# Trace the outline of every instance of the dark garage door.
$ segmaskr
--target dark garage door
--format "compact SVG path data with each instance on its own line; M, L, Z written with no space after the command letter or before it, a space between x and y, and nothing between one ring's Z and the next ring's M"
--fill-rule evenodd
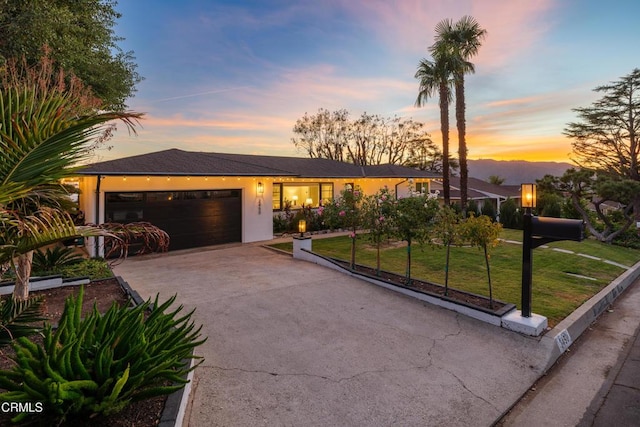
M211 190L160 192L128 192L106 193L105 216L107 222L115 222L128 223L136 221L147 221L166 231L171 239L170 250L182 249L241 241L241 220L242 216L241 203L241 190Z

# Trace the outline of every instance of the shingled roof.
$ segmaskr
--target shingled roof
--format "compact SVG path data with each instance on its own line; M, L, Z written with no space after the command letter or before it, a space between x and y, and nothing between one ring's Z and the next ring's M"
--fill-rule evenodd
M396 165L359 166L348 163L326 159L234 154L224 153L193 152L176 149L169 149L162 151L91 164L81 169L78 173L84 175L175 175L206 176L281 176L313 178L438 178L437 174Z

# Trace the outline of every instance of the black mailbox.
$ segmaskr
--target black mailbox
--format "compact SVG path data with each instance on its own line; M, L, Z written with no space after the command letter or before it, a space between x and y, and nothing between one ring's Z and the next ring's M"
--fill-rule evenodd
M541 237L544 239L557 240L565 240L582 241L584 237L584 221L575 219L566 219L547 217L539 217L535 216L531 218L532 220L532 236Z

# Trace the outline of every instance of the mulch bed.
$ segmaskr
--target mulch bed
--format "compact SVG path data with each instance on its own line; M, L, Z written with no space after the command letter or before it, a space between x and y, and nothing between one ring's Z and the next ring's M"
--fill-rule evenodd
M97 417L86 420L69 420L60 426L123 427L147 427L158 426L167 396L160 396L155 398L133 403L120 412L108 417ZM95 302L99 311L103 313L111 306L114 301L120 305L128 304L128 297L115 278L91 282L84 286L83 315L92 310ZM64 310L64 303L68 296L77 294L78 290L77 286L64 287L32 292L31 295L44 295L43 314L52 324L57 324ZM15 363L9 357L14 353L10 347L2 347L0 351L0 370L10 370ZM0 412L0 426L11 425L10 419L17 414L9 414ZM39 425L48 426L55 424L43 420ZM35 342L39 337L34 338Z
M356 264L353 270L358 273L366 275L386 282L397 286L432 295L432 296L443 297L453 301L477 307L487 311L498 312L508 304L494 299L493 304L491 308L489 298L479 295L472 294L449 287L445 297L445 287L437 284L416 279L411 279L411 283L407 284L406 277L401 275L389 272L383 271L378 275L376 269L374 268ZM332 259L332 261L351 271L350 263L342 260Z

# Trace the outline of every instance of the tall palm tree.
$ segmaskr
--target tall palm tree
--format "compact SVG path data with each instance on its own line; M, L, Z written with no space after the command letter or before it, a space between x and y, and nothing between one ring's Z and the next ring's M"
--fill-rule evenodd
M444 55L441 55L433 61L422 59L419 64L415 77L420 80L418 96L415 102L416 107L420 107L426 104L427 100L432 97L437 93L439 98L440 118L443 150L442 157L443 179L443 192L444 202L447 207L450 203L450 179L449 146L449 104L451 100L451 87L453 83L451 76L451 72L449 58Z
M82 235L106 234L101 229L89 227L76 227L68 213L59 207L57 201L67 193L60 181L74 173L76 164L90 154L92 143L111 127L109 123L113 120L123 121L131 130L142 114L127 112L102 112L82 99L88 90L72 80L71 86L63 84L64 76L60 73L57 78L42 70L10 73L17 70L9 67L0 84L0 263L9 262L13 264L17 278L13 296L21 301L28 297L28 283L33 250L42 246Z
M476 55L487 33L485 29L481 28L477 21L472 16L464 16L457 22L447 19L438 23L435 28L436 35L434 44L430 49L435 59L442 56L449 58L455 82L456 114L456 120L458 133L459 147L461 206L465 214L468 197L468 173L466 136L464 76L469 73L475 72L475 66L468 60Z

